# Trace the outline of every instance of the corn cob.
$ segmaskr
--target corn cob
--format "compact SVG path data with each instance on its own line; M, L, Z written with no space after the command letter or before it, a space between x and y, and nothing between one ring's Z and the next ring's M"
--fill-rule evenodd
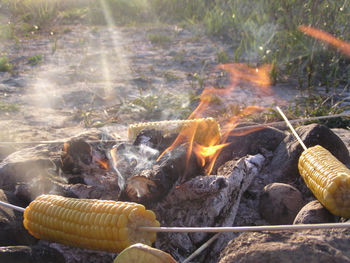
M159 226L159 222L156 220L155 215L151 210L146 210L144 206L136 203L126 202L67 198L54 195L41 195L31 202L29 206L25 209L23 224L30 234L37 238L76 247L114 252L119 252L131 245L137 243L142 243L150 245L156 240L156 233L150 232L143 232L136 229L140 226Z
M148 246L143 244L138 243L131 246L122 251L115 259L112 263L143 263L147 262L158 263L177 263L171 255L167 253L157 249Z
M128 129L128 137L129 141L134 141L139 133L143 130L148 129L154 129L163 131L165 136L174 133L186 132L186 130L190 131L191 130L196 129L194 140L198 143L204 146L209 146L217 144L220 140L220 128L218 123L212 118L199 118L201 119L181 120L175 120L154 122L150 122L138 123L130 125Z
M350 170L327 150L318 145L317 146L311 147L304 151L300 157L298 165L299 171L305 182L315 196L332 214L349 218L350 216Z

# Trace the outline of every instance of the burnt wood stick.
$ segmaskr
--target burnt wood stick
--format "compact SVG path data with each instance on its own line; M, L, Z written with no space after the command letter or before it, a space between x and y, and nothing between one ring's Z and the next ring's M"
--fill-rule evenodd
M196 156L192 153L191 154L189 160L187 161L188 144L186 143L174 148L175 149L170 150L150 169L146 169L135 175L128 178L126 182L126 186L124 192L125 199L136 202L145 203L152 201L158 201L164 198L171 188L177 183L177 185L184 181L202 173L203 171L198 164Z

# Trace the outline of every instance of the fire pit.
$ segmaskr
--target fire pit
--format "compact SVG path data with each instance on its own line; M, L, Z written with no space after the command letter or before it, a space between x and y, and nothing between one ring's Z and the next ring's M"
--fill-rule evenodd
M141 203L154 212L161 226L172 227L231 227L237 225L247 225L251 226L300 223L316 220L324 223L337 222L337 218L329 215L315 219L308 215L306 220L300 213L306 203L315 199L298 175L297 164L302 149L285 130L280 130L268 125L242 124L242 120L246 117L264 110L263 106L245 106L232 116L220 116L216 119L207 117L217 110L213 101L218 97L224 97L240 84L247 84L253 92L271 95L269 74L273 66L267 64L254 68L241 64L228 64L218 66L229 73L231 78L231 85L223 89L206 88L201 95L199 104L187 120L132 124L129 129L129 140L117 141L99 130L90 131L61 142L42 144L35 147L22 149L8 156L0 165L0 187L13 203L25 207L40 194L54 194L67 197L114 200ZM220 255L230 241L235 240L237 234L227 233L213 235L202 231L195 233L158 233L154 246L168 253L181 262L203 245L207 247L197 256L196 261L212 263L219 261ZM307 147L318 145L328 149L338 159L344 163L350 163L349 153L344 143L327 126L315 125L301 126L299 132ZM26 232L19 238L10 241L17 245L22 238L26 244L46 247L53 255L60 252L64 256L58 258L67 262L78 262L92 260L96 262L110 262L115 255L113 252L121 250L106 249L112 253L85 250L48 242L29 239ZM6 229L8 236L24 227L21 224L11 222ZM26 217L25 226L32 233L36 233L30 225L30 219ZM12 222L21 217L11 214ZM74 246L79 240L65 243ZM148 243L155 241L153 234ZM321 206L324 215L328 212ZM96 248L90 245L81 247ZM133 242L128 240L127 247Z
M65 196L130 201L136 201L142 203L155 212L162 226L191 226L195 227L249 225L261 225L270 224L261 215L259 200L265 185L277 181L290 182L302 192L304 202L313 198L300 179L295 182L296 175L293 171L295 161L301 149L297 145L293 146L288 156L295 156L289 160L279 161L280 166L276 169L276 162L283 154L294 142L290 136L286 136L285 132L271 127L266 127L246 134L228 136L227 140L229 144L223 147L215 165L215 172L208 175L200 160L193 151L188 155L188 142L186 141L169 150L157 161L161 151L165 151L175 141L178 134L165 135L157 129L144 130L138 134L133 142L121 141L103 141L104 134L97 132L81 135L68 140L62 145L43 145L16 152L3 161L0 168L1 178L8 178L2 182L2 188L14 193L14 197L23 207L36 196L45 193L54 193ZM177 260L183 260L210 238L211 234L205 233L158 233L155 246L160 249L169 253ZM342 141L326 127L312 124L299 131L306 143L321 144L333 151L340 160L348 162L349 158L347 150ZM228 242L238 234L226 233L219 235L214 243L196 259L200 262L215 262ZM80 260L97 253L56 244L51 244L40 241L65 253L67 262L76 262L76 257ZM326 136L332 139L324 142L316 139ZM40 172L33 177L30 168ZM140 162L144 165L144 169L140 168Z

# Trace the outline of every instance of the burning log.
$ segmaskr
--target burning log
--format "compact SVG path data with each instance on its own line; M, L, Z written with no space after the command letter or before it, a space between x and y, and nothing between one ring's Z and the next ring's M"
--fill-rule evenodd
M87 166L91 164L92 160L92 150L90 145L81 139L73 140L64 143L63 149L61 157L61 167L64 172L69 172L75 174L79 173Z
M137 202L143 203L158 200L164 197L177 181L181 181L192 177L201 173L201 169L198 164L196 156L192 153L188 154L188 144L183 144L166 152L159 161L149 169L145 169L136 175L131 177L126 180L126 185L124 193L126 199Z

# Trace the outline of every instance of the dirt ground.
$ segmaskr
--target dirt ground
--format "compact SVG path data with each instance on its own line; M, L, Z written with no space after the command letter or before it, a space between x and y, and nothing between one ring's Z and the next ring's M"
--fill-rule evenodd
M196 105L193 99L207 87L226 87L229 83L226 74L216 68L219 63L220 52L225 51L230 63L233 52L228 45L218 41L211 40L199 31L183 29L175 26L137 27L95 27L73 26L67 28L58 34L49 32L15 41L4 42L0 44L13 66L11 72L0 72L0 103L5 103L10 110L0 110L1 141L37 141L61 139L93 127L103 127L110 133L125 138L128 124L137 121L150 121L185 118ZM299 95L297 89L289 83L273 86L273 95L265 96L245 86L241 86L225 96L225 109L238 105L242 107L248 105L272 106L276 104L284 104ZM33 56L40 57L38 63L33 62ZM13 104L17 106L18 111L11 111Z

